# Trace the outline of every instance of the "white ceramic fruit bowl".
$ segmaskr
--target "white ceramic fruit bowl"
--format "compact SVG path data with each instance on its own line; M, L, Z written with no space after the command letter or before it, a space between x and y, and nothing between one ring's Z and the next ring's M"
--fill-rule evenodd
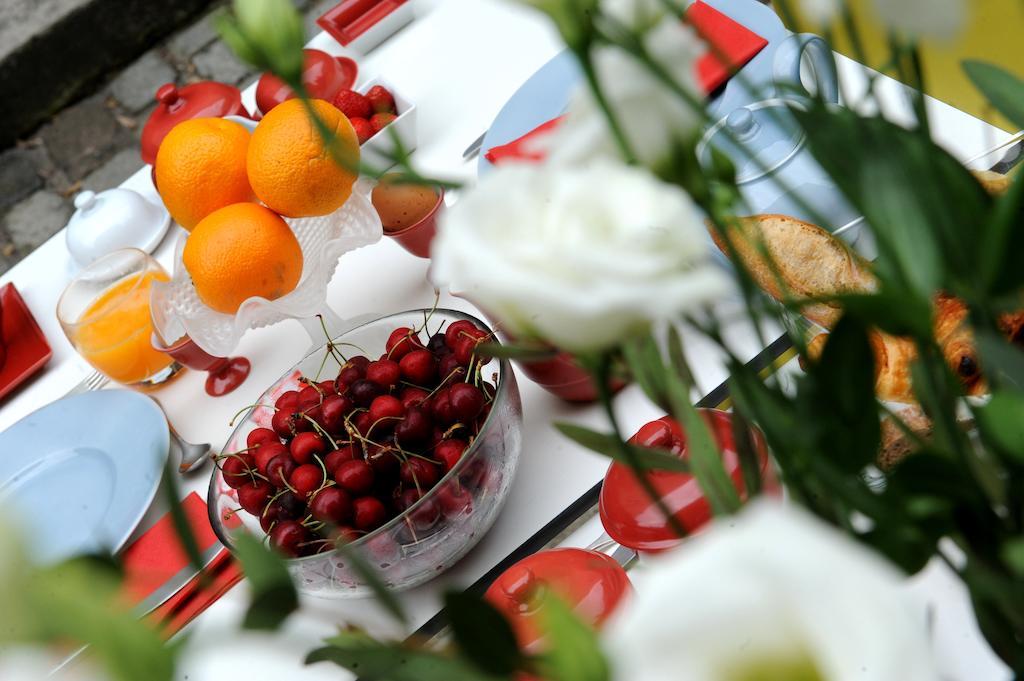
M205 351L216 356L228 356L248 329L268 326L289 318L308 319L320 314L334 318L326 304L326 289L343 254L381 240L383 232L380 220L369 198L372 184L360 179L353 188L352 195L340 209L326 216L286 220L298 239L303 255L303 270L299 285L290 293L275 300L258 297L247 298L233 316L212 310L200 300L182 261L182 256L187 234L182 234L176 246L173 276L169 283L154 283L151 303L156 330L165 340L172 341L186 334Z

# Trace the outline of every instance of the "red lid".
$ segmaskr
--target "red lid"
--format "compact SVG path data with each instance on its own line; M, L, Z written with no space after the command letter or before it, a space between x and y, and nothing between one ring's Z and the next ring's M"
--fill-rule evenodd
M681 540L630 469L617 461L610 466L605 476L599 502L600 517L607 533L620 544L640 551L659 551L677 546ZM691 474L663 471L647 471L647 478L660 494L664 503L687 532L699 531L712 517L711 507L695 477ZM720 452L724 466L742 499L747 496L733 434L731 414L720 410L700 409L701 415L709 427ZM688 458L685 433L677 422L667 416L643 426L629 441L642 447L664 449L683 459ZM768 456L767 446L760 431L751 427L752 442L760 464L764 491L776 491L778 486Z
M581 619L598 628L612 613L625 595L632 592L632 586L623 568L611 557L591 550L574 548L557 548L539 552L516 563L503 573L486 591L485 599L501 612L511 624L521 648L529 648L538 644L542 636L540 626L535 620L537 610L529 603L539 587L548 589L566 602Z
M334 57L322 51L313 49L304 49L304 58L303 81L311 97L331 101L340 90L352 87L356 81L358 70L356 62L346 57ZM295 96L292 90L282 81L271 73L264 73L257 84L256 101L259 111L265 114L278 104Z
M221 117L231 115L250 116L241 103L241 92L236 88L222 83L210 81L203 81L177 89L173 83L164 84L156 92L155 98L159 103L144 126L141 142L141 157L145 163L152 164L155 160L159 146L163 139L174 126L183 121L198 118Z

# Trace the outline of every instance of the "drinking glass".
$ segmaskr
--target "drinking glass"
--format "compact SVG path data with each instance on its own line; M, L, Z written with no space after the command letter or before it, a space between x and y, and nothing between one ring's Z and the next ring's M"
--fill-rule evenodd
M173 358L153 348L151 344L153 329L150 308L150 292L154 281L169 281L169 275L155 260L139 249L127 248L115 251L95 261L87 267L67 286L57 304L57 316L66 335L79 354L95 368L118 383L143 387L161 384L176 374L181 367Z

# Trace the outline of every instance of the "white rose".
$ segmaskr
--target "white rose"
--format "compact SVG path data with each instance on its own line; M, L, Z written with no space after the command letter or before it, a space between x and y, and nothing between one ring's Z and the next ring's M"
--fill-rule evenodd
M641 62L618 46L600 46L591 53L597 80L622 130L630 149L640 162L650 167L656 167L664 160L674 144L691 137L700 125L700 112L657 77ZM621 158L620 151L603 112L587 83L582 80L572 95L565 119L547 139L550 163L567 165L586 163L596 158ZM661 66L676 85L696 102L703 101L696 79L695 62L705 49L694 32L676 17L667 16L644 35L644 43L651 57Z
M879 556L799 509L770 501L755 502L737 517L717 521L710 529L636 575L637 596L609 622L604 639L617 679L633 681L734 681L752 679L775 679L827 681L924 681L938 678L928 648L925 613L908 603L901 574Z
M545 165L507 165L494 170L443 216L432 254L432 278L470 299L501 322L503 328L517 335L543 338L568 351L604 349L652 323L702 306L728 290L728 278L709 258L709 240L689 197L679 189L659 181L645 170L603 161L586 168L557 168Z
M874 0L874 6L883 23L891 28L915 37L931 37L946 41L954 39L965 23L966 8L963 0Z

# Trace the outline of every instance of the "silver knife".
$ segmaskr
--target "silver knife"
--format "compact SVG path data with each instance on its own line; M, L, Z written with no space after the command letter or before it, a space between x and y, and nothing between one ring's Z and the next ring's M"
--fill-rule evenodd
M488 131L485 131L469 145L463 153L462 158L465 161L469 160L475 156L480 152L484 139Z

